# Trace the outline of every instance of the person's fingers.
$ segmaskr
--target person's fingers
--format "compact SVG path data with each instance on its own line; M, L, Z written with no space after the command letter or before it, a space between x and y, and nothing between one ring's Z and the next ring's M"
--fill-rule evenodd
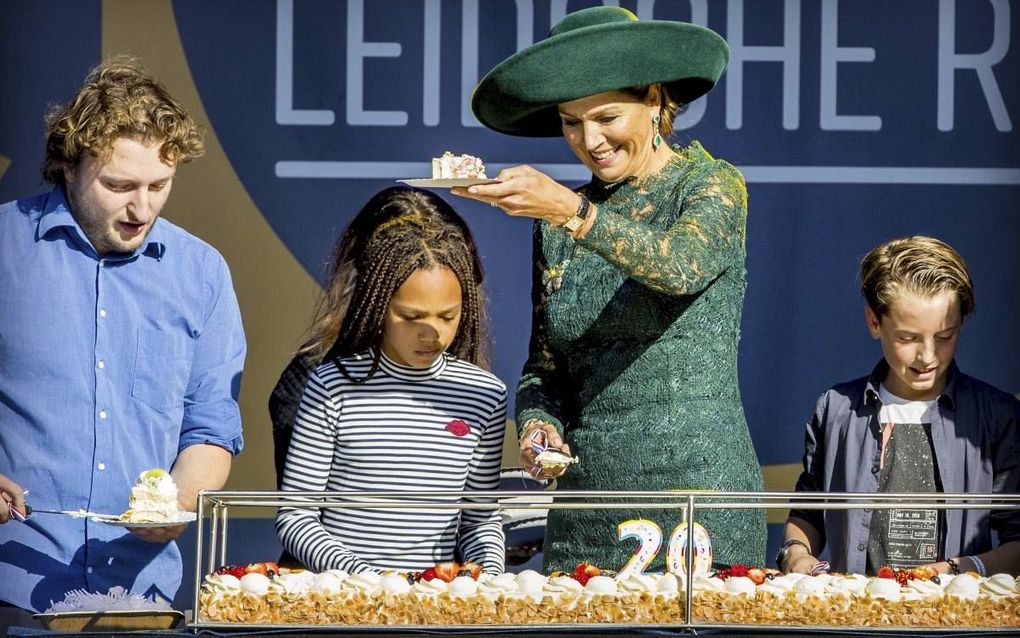
M4 524L8 522L11 518L10 507L5 497L0 500L0 524Z
M17 508L21 512L26 512L26 506L25 501L24 492L19 490L20 491L15 492L13 497L7 502L15 508Z
M564 442L554 426L547 423L542 425L542 430L545 434L547 443L549 447L563 448Z
M791 561L788 567L789 572L794 573L802 573L806 574L810 572L811 568L819 561L813 556L805 554L805 555L798 556Z
M160 543L168 542L177 538L182 534L187 527L186 525L169 525L158 527L129 527L128 530L141 539L149 542Z

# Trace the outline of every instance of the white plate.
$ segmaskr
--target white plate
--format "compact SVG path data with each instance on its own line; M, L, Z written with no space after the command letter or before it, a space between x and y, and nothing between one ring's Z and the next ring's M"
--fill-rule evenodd
M197 519L197 514L193 512L181 512L177 519L170 521L155 521L151 522L129 521L121 520L119 516L110 515L92 516L91 520L113 526L129 528L143 528L166 527L189 523Z
M448 188L455 187L465 187L478 184L483 184L496 183L497 180L490 178L458 178L440 179L425 178L421 179L401 179L397 181L416 187Z

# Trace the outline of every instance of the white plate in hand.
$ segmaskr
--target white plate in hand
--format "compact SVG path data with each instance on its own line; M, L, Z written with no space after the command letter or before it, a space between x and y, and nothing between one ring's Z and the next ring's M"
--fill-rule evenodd
M454 178L440 179L425 178L421 179L401 179L397 181L416 187L437 188L465 187L480 184L496 183L497 180L490 178Z
M120 516L114 515L99 515L91 517L91 520L113 526L129 528L144 528L167 527L189 523L197 519L197 514L194 512L181 512L176 519L169 521L129 521L121 520Z

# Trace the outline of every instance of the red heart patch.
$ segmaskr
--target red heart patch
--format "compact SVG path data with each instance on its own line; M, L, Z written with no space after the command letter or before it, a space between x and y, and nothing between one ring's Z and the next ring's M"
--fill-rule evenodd
M464 436L470 432L470 427L465 421L458 419L450 421L445 427L445 430L459 437Z

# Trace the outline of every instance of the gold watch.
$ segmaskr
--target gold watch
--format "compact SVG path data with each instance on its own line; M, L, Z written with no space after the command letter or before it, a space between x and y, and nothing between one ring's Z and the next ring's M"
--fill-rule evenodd
M590 209L590 202L584 195L580 195L581 200L575 215L563 223L561 227L565 229L573 235L583 226L587 219Z

